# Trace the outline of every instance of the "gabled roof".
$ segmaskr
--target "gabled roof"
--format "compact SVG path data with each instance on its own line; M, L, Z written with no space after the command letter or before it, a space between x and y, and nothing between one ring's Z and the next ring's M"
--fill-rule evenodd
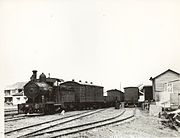
M164 74L168 72L171 72L175 74L180 75L179 73L174 71L170 69L169 69L164 72L153 78L152 77L148 80L153 80Z
M23 89L23 88L27 82L17 82L17 83L10 85L5 88L5 90L18 89Z

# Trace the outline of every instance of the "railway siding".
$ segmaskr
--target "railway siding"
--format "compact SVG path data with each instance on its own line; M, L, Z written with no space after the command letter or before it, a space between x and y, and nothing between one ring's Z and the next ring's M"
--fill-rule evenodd
M19 127L20 129L19 131L17 131L12 128L11 128L11 130L6 130L5 136L8 138L9 136L11 138L12 136L21 137L37 137L40 138L40 137L49 137L59 136L64 135L65 133L77 133L77 129L79 131L78 134L80 131L88 131L90 129L101 127L105 125L109 125L112 124L112 121L113 121L113 123L116 123L123 119L123 117L126 118L127 116L131 116L134 113L132 108L131 109L126 109L127 110L121 117L120 115L121 115L124 109L116 110L114 108L108 108L108 109L98 109L98 110L93 110L92 113L88 113L78 117L70 117L68 118L68 116L73 116L73 115L77 114L78 111L68 112L64 116L59 116L59 115L38 116L38 117L32 117L28 119L28 118L26 119L15 121L15 122L13 121L16 124L20 124L23 125L25 128L21 130L22 127ZM39 122L39 120L43 120L43 121L40 121L42 123L44 122L44 124L41 125L38 125L37 122ZM52 120L56 120L61 118L58 122L54 121L54 122L51 122ZM12 122L6 122L6 126L8 124L14 124ZM33 125L28 125L28 123L34 122L34 124ZM62 130L64 129L65 132L59 132L59 129ZM73 130L72 132L70 132L69 128L71 127ZM84 113L88 111L81 111L81 113ZM52 134L51 131L55 131ZM23 125L23 124L26 124L27 121L27 125ZM21 124L20 122L23 122L23 124ZM63 118L67 118L67 119L63 119ZM98 123L96 121L100 121ZM43 134L46 133L46 135ZM70 115L70 113L72 114ZM108 119L107 121L106 119ZM48 122L48 120L50 121ZM33 125L35 125L34 127ZM28 126L30 127L28 128ZM78 128L76 128L78 126ZM18 128L17 126L16 128ZM76 129L74 129L75 127ZM14 133L13 130L14 130ZM35 124L36 123L36 125Z
M132 115L133 115L133 112L128 110L129 111L125 112L125 110L116 110L112 109L114 110L107 110L103 112L84 118L83 119L72 122L70 123L72 124L67 124L64 126L62 126L59 128L50 129L49 131L45 131L42 133L38 133L40 134L33 135L33 137L37 136L39 138L43 137L41 138L48 137L46 138L53 137L67 135L83 131L87 131L87 130L99 127L106 125L110 125L112 123L116 123L123 119ZM126 113L125 115L125 116L122 114ZM112 113L114 114L109 114ZM96 117L99 116L98 118Z
M66 131L66 132L58 134L59 135L54 135L48 136L46 137L53 138L60 137L69 135L71 136L73 134L80 133L85 131L89 131L89 130L105 126L113 124L119 122L123 121L129 118L133 117L133 112L130 113L129 111L124 111L120 113L119 116L118 116L111 118L95 122L85 125L80 128L78 127L77 129L76 126L74 131L73 129L73 131L69 129L69 132Z
M38 138L49 137L54 137L54 135L60 135L60 136L69 134L70 133L76 133L76 131L78 131L92 127L92 125L96 125L94 126L99 127L97 126L105 123L103 122L109 121L113 119L117 118L122 115L125 111L126 110L119 110L121 111L117 111L119 112L115 114L107 117L103 116L105 117L101 116L105 114L103 114L103 112L90 116L89 116L86 118L81 119L73 122L70 123L72 124L67 124L64 126L59 127L61 128L51 129L49 131L45 131L45 132L34 135L33 136L33 137L38 136ZM105 111L104 113L107 112L105 113L109 112L112 112L112 110L108 110L110 111ZM97 118L94 116L99 116L99 118L98 119L94 119Z
M76 111L74 112L67 112L63 115L59 114L50 115L42 116L28 117L22 120L13 121L9 122L5 122L5 132L11 131L18 128L22 128L26 126L31 126L37 124L42 123L46 121L50 121L55 119L62 118L70 116L77 114L83 113L88 111ZM12 117L11 119L13 119Z
M15 134L17 138L18 137L24 137L34 133L37 133L38 132L49 128L52 127L62 124L69 122L73 120L81 118L92 114L103 110L105 109L98 109L100 110L87 111L81 114L76 115L78 114L76 114L68 117L69 116L62 118L57 118L52 121L51 119L51 121L47 121L43 123L37 124L30 126L23 127L18 129L12 130L5 133L6 135L6 137L10 137Z
M129 121L123 121L123 122L112 125L110 125L100 128L94 129L80 133L74 134L73 137L77 137L96 138L120 138L148 138L171 137L180 137L180 133L176 131L169 128L163 126L160 121L162 119L152 116L151 117L148 113L138 109L137 108L135 118L129 119L127 120ZM66 136L66 138L72 138L72 135L68 135L70 136Z
M21 116L18 116L10 118L5 119L5 122L15 121L23 119L27 118L26 117L25 115Z
M18 115L18 110L16 109L12 110L5 110L4 112L4 116L7 117L11 116Z

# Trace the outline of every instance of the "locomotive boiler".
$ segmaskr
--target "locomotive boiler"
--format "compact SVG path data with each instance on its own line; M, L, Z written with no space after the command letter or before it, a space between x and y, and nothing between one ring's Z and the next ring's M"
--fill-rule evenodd
M39 77L39 79L37 79L37 72L35 69L33 72L33 76L32 74L31 79L24 87L24 95L27 96L28 99L26 103L24 104L20 104L18 105L18 109L19 113L41 113L50 114L54 113L56 109L55 105L56 101L55 99L56 95L56 92L58 85L61 81L60 79L54 78L46 78L45 74L43 72Z

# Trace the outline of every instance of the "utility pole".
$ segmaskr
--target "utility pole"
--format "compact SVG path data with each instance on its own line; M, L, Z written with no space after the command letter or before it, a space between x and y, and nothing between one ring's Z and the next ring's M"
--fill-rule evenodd
M179 108L179 97L180 93L178 91L178 110Z
M121 81L120 83L120 92L121 90Z

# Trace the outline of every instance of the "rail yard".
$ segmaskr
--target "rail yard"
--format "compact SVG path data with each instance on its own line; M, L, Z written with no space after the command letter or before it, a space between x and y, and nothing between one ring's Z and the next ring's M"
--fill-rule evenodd
M42 138L47 137L47 138L54 137L69 137L67 138L76 137L118 137L130 137L128 136L137 137L178 137L180 136L179 132L164 126L160 123L160 118L150 116L146 111L143 111L138 108L122 108L117 110L113 107L109 108L91 110L73 111L65 112L64 115L59 113L51 115L41 116L26 116L22 119L11 121L5 121L5 137L10 138L19 137L17 138L32 137Z
M101 109L85 111L76 111L70 112L63 116L64 115L58 115L60 114L46 116L25 118L24 120L19 120L15 122L7 122L6 124L6 128L5 133L7 137L11 137L15 135L18 137L27 137L31 136L36 137L34 136L40 137L38 136L45 137L51 137L58 136L67 135L75 133L78 133L82 131L86 131L91 129L108 125L122 121L129 118L133 117L134 113L132 110L126 109L127 110L123 109L121 111L117 110L115 110L112 108L109 108L105 109ZM27 121L27 126L25 126L25 125Z
M34 70L29 82L26 83L24 87L24 95L28 97L26 103L19 104L13 108L4 109L4 116L5 130L4 135L8 138L24 138L35 137L39 138L78 137L151 137L180 137L180 128L179 130L180 122L180 110L176 110L173 108L162 107L155 104L153 97L152 86L144 86L140 92L139 87L125 87L123 92L116 89L107 90L107 96L104 95L104 87L102 86L95 85L91 82L82 83L81 81L77 82L75 80L62 82L60 79L47 77L42 73L38 79L36 70ZM141 95L145 95L145 98L143 102L139 100Z

